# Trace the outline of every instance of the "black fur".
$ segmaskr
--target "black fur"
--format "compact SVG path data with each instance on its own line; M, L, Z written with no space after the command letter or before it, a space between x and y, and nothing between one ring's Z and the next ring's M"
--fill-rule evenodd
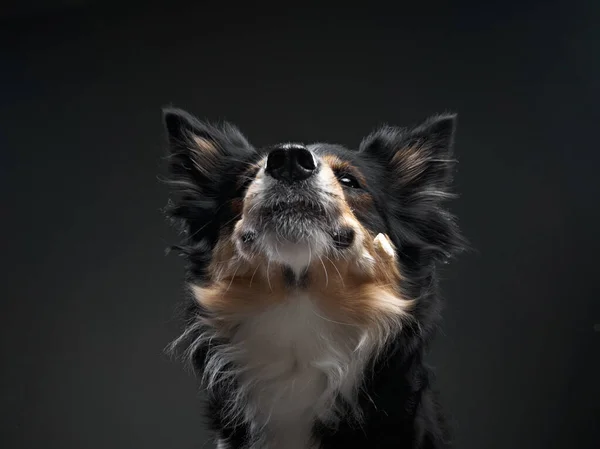
M453 217L445 207L445 200L451 198L451 184L454 161L452 151L456 118L453 114L432 117L417 128L405 129L384 126L363 140L357 152L335 145L318 144L314 147L318 152L338 154L358 167L368 182L368 190L374 201L370 210L357 212L357 218L372 231L387 233L398 249L398 258L405 283L402 287L406 296L418 300L413 323L405 326L382 356L373 361L365 378L360 400L365 419L359 424L349 417L333 428L315 422L314 434L322 449L381 448L449 448L449 439L432 384L432 374L423 360L425 350L435 331L440 311L436 267L458 253L465 246ZM169 159L173 197L167 210L168 216L181 226L184 241L177 247L188 260L188 280L201 284L206 281L206 268L220 232L233 226L236 217L229 206L231 201L242 197L244 190L242 174L249 165L259 159L263 151L254 149L236 128L230 125L214 126L200 122L181 110L165 109L164 118L169 140ZM228 391L221 391L208 397L208 411L212 427L228 439L230 448L246 448L248 431L244 426L230 427L222 419L223 402L227 400ZM209 140L219 151L209 173L197 169L197 147L194 136ZM191 333L177 346L185 351L198 334L193 331L194 317L207 313L191 300L187 318ZM194 369L201 374L205 353L211 349L203 346L194 353Z

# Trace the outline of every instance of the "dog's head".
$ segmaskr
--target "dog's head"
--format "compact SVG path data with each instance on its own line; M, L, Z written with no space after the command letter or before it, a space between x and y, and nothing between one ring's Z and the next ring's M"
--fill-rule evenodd
M460 246L460 238L453 218L442 205L451 195L449 190L453 165L452 151L455 115L434 116L419 126L408 129L383 127L364 139L356 151L338 145L287 143L256 150L233 125L214 126L200 121L179 109L166 109L163 114L169 138L171 182L175 192L168 213L183 225L185 244L179 247L188 257L195 296L204 307L218 315L232 315L282 300L292 291L309 292L331 316L362 322L387 314L402 315L410 308L412 291L417 292L436 262L450 257Z

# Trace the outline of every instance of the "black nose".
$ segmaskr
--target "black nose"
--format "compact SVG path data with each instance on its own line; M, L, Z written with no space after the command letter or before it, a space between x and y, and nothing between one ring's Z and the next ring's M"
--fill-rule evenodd
M293 147L283 147L277 148L270 152L267 159L266 173L277 180L288 182L302 181L310 177L315 171L316 167L315 160L311 152L303 147L295 146Z

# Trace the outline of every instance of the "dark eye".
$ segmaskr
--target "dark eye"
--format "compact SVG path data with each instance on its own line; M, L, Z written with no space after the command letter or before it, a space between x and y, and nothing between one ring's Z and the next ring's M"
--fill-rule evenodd
M349 174L340 174L338 177L339 182L345 187L352 188L361 188L360 184L355 177Z

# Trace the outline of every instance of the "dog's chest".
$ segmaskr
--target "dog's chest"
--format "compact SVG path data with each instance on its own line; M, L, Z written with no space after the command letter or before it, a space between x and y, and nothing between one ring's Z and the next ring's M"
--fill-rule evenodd
M282 303L245 320L236 333L233 341L239 350L237 362L242 371L239 378L246 399L244 404L246 419L264 436L264 447L275 449L281 447L292 449L309 448L312 425L317 417L327 417L337 393L345 394L351 391L360 374L360 368L353 358L353 335L350 329L325 318L309 297L302 295L286 298Z

